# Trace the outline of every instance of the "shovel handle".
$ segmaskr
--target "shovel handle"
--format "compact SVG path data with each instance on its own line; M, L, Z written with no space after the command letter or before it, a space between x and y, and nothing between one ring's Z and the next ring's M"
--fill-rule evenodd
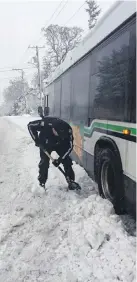
M49 153L45 150L43 150L46 155L47 155L50 160L51 158L52 163L54 160ZM62 172L65 177L66 177L66 175L62 168L59 166L58 165L58 169Z
M72 182L70 181L69 180L69 179L62 168L59 166L58 167L58 168L62 173L65 177L68 183ZM53 162L54 160L50 154L45 150L41 147L41 148L46 155L47 155L49 159Z
M74 184L78 186L79 187L75 190L79 190L82 188L79 186L80 185L75 182L70 180L69 178L64 171L59 165L58 168L62 173L65 177L68 184L69 185L73 183L76 183ZM47 155L50 160L51 158L52 163L54 160L49 153L45 150L43 150L45 149L41 147L41 148L46 155Z
M45 150L43 150L46 155L47 155L50 160L51 158L52 163L54 160L49 153Z

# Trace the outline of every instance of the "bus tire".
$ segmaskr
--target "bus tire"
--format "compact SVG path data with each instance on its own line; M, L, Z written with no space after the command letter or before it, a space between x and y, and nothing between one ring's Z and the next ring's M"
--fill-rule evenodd
M117 214L121 214L125 213L124 204L123 182L123 173L121 170L120 162L115 154L111 149L107 148L106 148L99 150L97 158L98 162L97 167L97 178L99 193L102 197L107 199L112 202L112 203Z

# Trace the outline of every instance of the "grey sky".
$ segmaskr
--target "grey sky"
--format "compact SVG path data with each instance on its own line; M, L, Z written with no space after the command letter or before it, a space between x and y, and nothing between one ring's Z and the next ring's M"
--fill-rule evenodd
M27 63L34 54L34 50L30 49L25 52L29 44L30 45L36 44L43 45L44 43L43 39L40 35L41 28L46 24L56 24L63 25L68 21L67 25L71 26L75 25L80 26L84 29L85 33L88 31L88 15L85 11L86 4L83 6L69 22L69 20L73 15L85 1L81 0L74 1L70 0L66 1L51 1L21 1L19 0L15 2L11 1L0 1L0 64L0 99L3 88L8 85L8 78L19 75L19 73L15 72L1 72L4 69L8 69L14 67L30 67ZM97 1L102 11L100 17L104 14L109 7L116 1L112 0L110 1ZM34 70L26 70L25 73L27 78L30 79ZM61 4L51 21L49 22L51 16L59 4ZM41 51L41 57L44 53L44 50ZM58 14L60 10L62 10L59 15Z

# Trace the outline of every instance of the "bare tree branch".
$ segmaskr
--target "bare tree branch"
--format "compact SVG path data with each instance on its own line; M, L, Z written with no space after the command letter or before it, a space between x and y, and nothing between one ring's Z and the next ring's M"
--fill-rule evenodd
M80 28L75 26L73 27L67 27L56 25L51 25L47 27L49 28L42 28L43 33L46 39L46 40L48 47L48 51L47 56L49 61L52 61L51 66L52 64L51 71L52 67L56 67L62 63L65 60L67 53L77 46L81 39L82 34L83 30ZM43 64L45 70L47 66L47 59L46 57L46 61L44 57Z

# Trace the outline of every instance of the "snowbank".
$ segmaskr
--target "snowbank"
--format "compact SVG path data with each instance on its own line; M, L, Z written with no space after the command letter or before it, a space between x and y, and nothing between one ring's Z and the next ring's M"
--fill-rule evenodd
M4 118L17 125L22 129L26 131L27 129L28 131L27 127L27 124L31 121L36 120L41 118L38 116L34 117L34 116L24 114L23 116L8 116L4 117Z
M76 179L82 187L81 195L78 195L73 191L66 192L66 184L64 178L56 168L51 165L49 171L49 178L47 182L47 193L38 187L37 180L37 176L39 156L38 148L35 147L28 134L24 131L19 129L18 125L26 129L25 120L28 124L29 117L21 117L15 118L11 117L7 119L0 119L0 150L1 158L0 169L1 173L0 182L0 276L0 282L20 282L27 281L32 282L36 281L49 282L114 282L118 281L129 282L135 282L135 265L136 261L135 252L136 238L128 234L125 230L120 217L115 214L111 203L99 197L94 188L94 184L82 168L74 163L74 168L76 175Z

